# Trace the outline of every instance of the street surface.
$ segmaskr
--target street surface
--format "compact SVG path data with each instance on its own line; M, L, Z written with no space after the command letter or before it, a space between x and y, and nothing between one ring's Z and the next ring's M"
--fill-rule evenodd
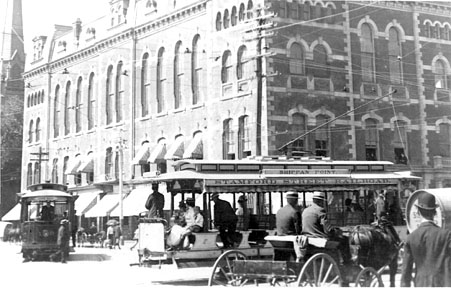
M75 247L75 252L70 255L68 263L64 264L57 262L48 262L40 261L23 263L19 244L0 242L0 272L2 276L0 280L0 287L21 287L46 288L59 286L64 288L116 287L126 288L133 287L184 287L189 286L194 287L207 286L209 276L212 267L190 268L178 268L173 265L163 265L159 270L158 266L148 267L130 266L130 264L137 263L138 257L136 250L130 251L130 243L126 243L121 250L88 247L84 248ZM385 287L389 287L388 275L383 275ZM400 276L398 273L396 281L398 287ZM268 286L263 283L263 287Z

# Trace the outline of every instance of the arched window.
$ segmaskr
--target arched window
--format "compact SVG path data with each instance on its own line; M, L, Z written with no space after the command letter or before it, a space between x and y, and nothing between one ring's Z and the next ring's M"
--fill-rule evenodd
M361 60L362 76L362 80L368 82L374 82L374 50L373 33L371 28L369 24L363 23L361 29Z
M334 24L333 7L332 5L328 5L326 9L326 23L333 24Z
M53 126L53 132L54 138L58 137L59 135L59 129L60 109L60 87L58 84L55 88L54 100Z
M30 95L28 95L27 100L27 107L30 107Z
M164 99L163 99L165 88L166 80L165 69L164 64L165 66L164 51L165 53L164 47L160 48L158 52L157 67L157 113L161 113L163 111L164 107Z
M79 77L77 83L76 97L75 101L76 101L74 109L75 111L76 133L80 132L82 129L82 122L81 118L82 106L82 91L81 93L82 87L82 77Z
M150 79L149 58L149 54L145 53L142 58L141 77L141 117L144 117L148 115L149 111L149 107L148 103L150 94Z
M237 79L239 80L245 78L246 78L250 75L246 75L247 71L246 66L247 66L245 57L246 57L247 48L244 45L239 48L237 56Z
M293 43L290 48L289 63L289 65L290 73L295 74L304 74L304 55L302 47L299 43Z
M179 41L176 44L174 53L173 66L173 81L174 88L173 86L174 98L174 108L176 109L180 108L181 104L181 93L183 72L181 62L181 57L180 52L182 43L183 42Z
M41 103L40 101L41 99L41 92L40 90L37 94L37 98L36 102L38 103L36 103L37 105Z
M435 25L435 29L434 34L435 34L435 38L440 39L441 37L440 29L440 25L438 23Z
M40 177L41 179L40 175L41 176L40 170L40 166L38 162L35 162L34 167L34 180L33 184L37 184L41 182Z
M53 160L52 169L52 175L51 177L52 183L58 183L58 158L54 158Z
M200 93L200 80L202 76L202 68L200 56L202 55L199 51L199 41L200 37L198 34L194 37L193 41L191 59L191 70L192 68L191 74L192 98L192 104L196 105L199 101Z
M245 7L244 3L241 3L240 6L238 16L238 21L241 22L245 20L246 13L245 11Z
M393 143L394 147L395 161L396 164L407 164L408 160L407 153L407 136L406 129L407 125L406 121L398 120L394 122L394 138Z
M445 65L443 61L442 60L438 60L435 64L435 88L440 89L447 89L447 78Z
M429 22L425 24L425 33L426 37L431 38L432 35L431 26Z
M113 176L113 152L111 147L110 147L106 149L105 160L105 180L111 180Z
M227 51L225 51L222 57L222 71L221 76L222 74L222 79L221 79L223 84L231 82L232 70L232 64L231 53L228 49Z
M247 6L247 19L252 19L253 17L253 4L252 0L249 0Z
M65 99L64 106L65 104L64 115L64 124L65 130L64 128L65 134L63 135L68 135L70 132L70 109L72 109L72 107L70 107L70 102L71 94L70 96L71 83L69 80L66 85Z
M122 120L123 102L124 94L124 90L122 78L123 78L123 72L122 70L123 62L121 61L120 60L117 66L116 78L115 93L115 102L116 118L116 122L121 122Z
M113 119L113 113L114 93L114 89L113 82L114 84L113 77L113 67L114 66L110 65L107 70L106 87L106 104L105 108L106 116L106 124L108 125L112 123Z
M29 186L33 184L33 170L32 163L29 163L27 166L27 186Z
M389 51L390 79L392 83L397 84L402 84L402 55L401 42L399 36L398 30L392 27L389 31Z
M315 6L315 16L313 17L317 18L321 18L322 16L322 7L321 3L317 3ZM317 20L320 22L322 22L322 20Z
M307 130L307 126L306 115L301 113L295 113L291 115L292 119L292 123L290 126L290 139L294 139L304 134ZM293 152L306 152L308 149L307 150L308 140L307 136L302 137L302 138L295 141L291 144L291 148Z
M439 126L439 142L440 156L445 157L450 157L451 149L451 132L450 134L451 125L448 123L441 123Z
M237 10L236 6L234 6L232 7L231 18L231 24L232 26L236 26L237 22Z
M329 124L328 124L316 130L315 135L315 155L318 156L326 157L330 156L329 148L330 146L330 133ZM329 117L325 115L318 115L316 118L316 126L320 126L329 121Z
M223 20L223 24L224 28L225 29L229 28L230 24L229 12L227 8L224 12Z
M324 46L322 45L316 45L313 52L313 57L314 61L313 68L313 73L314 77L323 78L329 78L330 76L330 71L329 66L327 62L327 52Z
M246 115L239 117L238 143L238 159L242 159L252 155L251 154L251 140L250 133L251 129L249 121L249 116Z
M222 27L222 17L220 12L218 12L216 18L216 31L221 31Z
M233 126L233 120L231 119L225 119L223 123L223 159L235 159L235 151L233 139L234 139Z
M446 25L443 30L443 35L442 39L446 40L450 40L450 29L448 25Z
M41 92L40 103L44 103L44 97L45 95L44 91Z
M310 20L310 4L309 2L305 2L303 8L303 19L304 21L309 20Z
M38 117L36 121L35 130L35 141L38 142L40 141L40 134L41 130L40 125L40 118Z
M95 104L96 102L94 90L94 80L95 74L92 72L89 77L88 90L88 112L87 110L88 116L87 114L88 122L88 130L94 129L95 125L95 113L96 106Z
M66 185L68 184L67 179L67 174L65 173L68 167L69 161L69 156L65 156L63 162L63 167L62 180L62 184Z
M365 120L365 126L364 130L365 136L365 154L366 158L365 159L369 161L376 161L378 160L378 156L379 138L377 126L377 121L374 119L369 118Z
M31 143L33 142L33 134L34 130L33 125L34 127L34 121L32 120L30 120L28 134L28 142Z

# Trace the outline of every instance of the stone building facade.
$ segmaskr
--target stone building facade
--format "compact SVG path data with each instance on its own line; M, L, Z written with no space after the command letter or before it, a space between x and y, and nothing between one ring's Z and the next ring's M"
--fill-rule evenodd
M450 156L450 75L451 43L450 24L451 6L441 2L427 2L295 1L232 0L224 1L140 1L110 0L104 16L86 25L77 18L72 27L56 26L54 32L34 38L34 50L30 51L25 74L26 92L25 100L22 187L45 180L68 184L74 193L86 197L86 205L78 208L78 213L97 218L95 199L105 202L104 215L116 215L113 200L109 203L98 195L109 195L118 200L117 194L150 193L147 176L170 171L172 160L187 158L220 159L240 159L250 156L281 154L330 157L334 159L385 160L395 162L397 170L410 170L422 177L425 188L449 186ZM34 161L31 152L41 153L47 161ZM312 128L317 130L300 137Z

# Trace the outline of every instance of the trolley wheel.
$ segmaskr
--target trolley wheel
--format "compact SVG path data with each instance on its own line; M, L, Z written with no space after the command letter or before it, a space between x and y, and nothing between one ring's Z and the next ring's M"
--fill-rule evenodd
M218 285L227 286L240 286L243 281L243 277L234 275L233 271L234 261L237 260L246 260L246 255L242 252L235 250L229 250L219 256L217 260L215 261L210 278L209 279L208 286Z
M355 281L355 287L384 287L380 274L373 268L371 267L366 267L360 271Z
M342 279L340 271L338 266L336 262L330 255L323 253L317 253L308 260L303 266L299 275L297 282L297 286L300 287L308 286L315 287L322 287L326 286L335 285L342 286Z

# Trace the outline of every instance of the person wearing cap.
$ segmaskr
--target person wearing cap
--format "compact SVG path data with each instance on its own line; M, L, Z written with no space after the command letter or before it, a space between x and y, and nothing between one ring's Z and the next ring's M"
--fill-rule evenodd
M215 203L214 208L214 223L218 230L225 249L226 248L230 248L234 245L236 238L236 228L238 219L233 208L232 207L229 202L219 199L219 193L212 193L212 201Z
M439 227L434 221L437 206L435 195L425 192L418 197L418 204L414 204L418 209L421 222L417 229L408 235L404 248L404 256L401 277L401 287L410 287L413 279L414 286L419 287L451 287L451 231ZM415 272L415 277L412 277L412 272Z
M325 208L326 204L326 197L325 192L315 191L312 198L313 204L305 209L302 214L302 234L309 235L313 237L320 237L339 242L338 249L342 254L343 262L346 263L350 261L351 257L349 249L348 238L342 235L341 230L337 227L332 226L328 220L327 215Z
M298 204L298 192L294 191L289 191L286 195L287 204L278 210L276 214L276 227L278 236L295 235L300 235L302 230L302 220L301 209Z
M152 183L152 187L153 193L149 195L149 196L145 204L145 208L149 210L148 214L148 218L162 218L164 217L163 210L165 201L164 196L164 195L159 192L159 184L157 183Z
M57 244L59 248L59 249L56 253L56 255L60 255L61 261L61 263L67 263L66 258L68 254L69 250L69 235L67 226L68 224L68 219L64 219L60 221L60 226L58 230L57 239Z

